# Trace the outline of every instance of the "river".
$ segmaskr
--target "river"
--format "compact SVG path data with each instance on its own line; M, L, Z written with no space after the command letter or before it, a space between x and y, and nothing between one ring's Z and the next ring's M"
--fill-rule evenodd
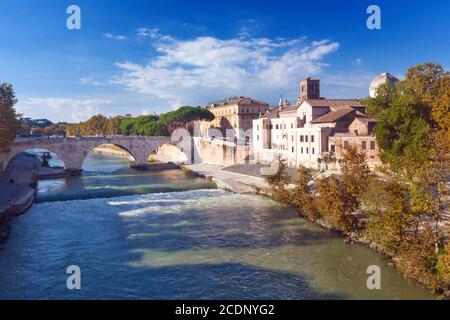
M342 238L298 217L294 211L262 196L238 195L216 189L209 181L185 175L182 171L142 172L128 168L126 160L98 155L89 155L85 163L83 177L39 181L37 203L26 213L13 221L11 236L0 253L0 299L433 299L429 292L404 279L388 266L386 259L363 246L345 244ZM371 264L381 267L381 290L368 290L366 283L368 276L365 271ZM66 268L71 265L78 265L81 271L81 290L68 290Z

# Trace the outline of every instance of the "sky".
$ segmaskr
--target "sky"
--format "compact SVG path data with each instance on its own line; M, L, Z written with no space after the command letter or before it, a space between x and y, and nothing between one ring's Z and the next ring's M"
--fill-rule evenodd
M276 105L281 96L294 103L298 96L300 79L312 76L321 78L321 95L328 98L359 98L367 96L371 80L380 73L389 72L400 78L404 77L408 67L428 61L442 64L448 70L450 65L450 0L416 1L412 0L380 1L353 0L237 1L177 1L43 0L0 0L0 83L7 82L14 86L18 101L16 108L25 117L50 119L55 122L79 122L99 113L109 116L129 114L138 115L166 112L183 105L204 106L227 97L244 95ZM69 30L66 25L67 9L71 5L78 5L81 10L81 30ZM381 8L381 30L367 29L367 7L374 4Z

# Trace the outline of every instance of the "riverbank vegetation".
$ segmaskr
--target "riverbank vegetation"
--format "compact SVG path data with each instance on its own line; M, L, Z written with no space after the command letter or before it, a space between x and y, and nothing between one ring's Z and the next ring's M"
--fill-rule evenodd
M282 160L277 173L266 180L272 187L271 193L275 199L297 208L302 215L327 227L345 234L349 239L369 244L373 248L391 257L397 269L406 277L416 280L419 284L432 290L437 294L450 296L450 264L449 221L450 133L450 74L439 65L428 63L418 65L408 70L405 80L400 82L394 87L381 87L377 98L367 98L370 113L379 119L374 131L382 150L383 166L374 171L370 171L363 151L350 146L342 160L340 174L313 179L305 168L301 168L295 181L285 174L286 166ZM291 182L295 187L288 187Z
M192 129L192 123L197 120L205 120L210 121L214 119L214 115L206 108L185 106L176 110L160 115L146 115L135 117L127 117L117 116L108 118L102 115L97 115L84 122L77 124L71 124L66 126L67 134L72 136L91 135L97 135L101 134L108 135L123 135L168 136L177 128L184 127L182 128Z
M17 102L14 91L12 85L5 83L0 84L0 152L7 151L10 144L15 138L17 133L20 129L20 125L19 116L16 112L14 106Z

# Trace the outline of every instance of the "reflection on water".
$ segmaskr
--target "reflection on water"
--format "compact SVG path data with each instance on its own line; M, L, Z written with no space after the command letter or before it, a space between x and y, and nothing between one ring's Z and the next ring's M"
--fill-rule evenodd
M15 220L11 239L0 253L0 298L92 299L96 298L201 299L401 299L409 298L420 299L433 298L429 293L406 281L389 267L383 257L359 245L347 245L336 235L297 217L295 213L264 197L248 195L236 195L224 191L204 188L205 181L187 177L178 171L138 174L123 167L112 174L91 171L77 179L46 181L47 187L40 185L39 196L41 202L24 215ZM144 194L123 195L101 198L105 189L123 192L148 188L145 181L158 184L158 188L174 188L199 189L177 192L159 192ZM74 292L66 289L66 267L74 264L80 266L82 273L82 290ZM369 265L380 265L382 272L382 291L369 291L366 286L367 277L366 270ZM82 200L65 200L76 195Z

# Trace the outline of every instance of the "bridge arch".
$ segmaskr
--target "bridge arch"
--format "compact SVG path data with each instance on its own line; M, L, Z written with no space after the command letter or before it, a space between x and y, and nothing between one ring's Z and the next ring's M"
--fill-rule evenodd
M55 139L33 139L19 140L15 141L11 144L9 152L0 152L0 171L4 171L7 165L14 156L20 152L29 149L44 149L54 153L64 162L66 170L75 171L80 171L84 161L93 148L107 144L116 145L130 154L131 166L144 167L148 166L148 160L151 154L160 147L166 144L174 144L169 137L131 136L133 137L117 136L108 136L106 137L70 137Z
M47 147L43 148L29 148L25 146L21 147L12 147L7 155L1 159L0 160L0 172L6 170L8 166L15 157L22 153L29 153L33 154L35 150L41 150L44 152L49 152L56 155L61 162L62 162L65 169L67 169L67 165L63 155L58 148Z
M131 166L136 165L136 160L135 156L132 151L131 151L126 147L116 143L101 143L93 147L89 146L83 152L84 157L81 161L80 168L82 168L86 160L90 154L97 154L109 156L118 156L128 160L128 161Z

